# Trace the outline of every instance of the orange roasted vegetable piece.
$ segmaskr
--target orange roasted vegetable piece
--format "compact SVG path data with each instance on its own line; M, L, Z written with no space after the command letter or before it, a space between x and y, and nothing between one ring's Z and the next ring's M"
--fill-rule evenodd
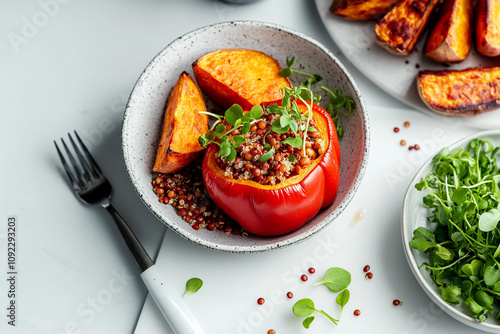
M417 82L418 90L422 99L431 110L439 113L451 115L465 115L470 116L494 109L498 108L500 101L500 67L478 67L461 70L423 71L418 73Z
M471 0L445 0L439 11L437 22L429 36L424 53L428 57L436 62L445 63L455 63L460 62L466 59L469 53L471 46L473 12Z
M201 92L196 84L188 74L184 71L180 76L169 97L165 114L164 121L155 163L153 169L155 172L170 173L180 170L194 160L203 150L198 141L198 137L208 130L208 115L199 113L199 111L206 111L206 107Z
M476 47L479 53L486 56L494 57L500 55L500 0L478 0L476 9L477 13L476 18Z
M334 0L330 7L330 12L336 15L342 16L348 19L357 20L369 20L378 19L387 13L399 0Z
M375 40L381 46L387 49L388 51L397 55L408 55L413 49L417 41L424 29L428 21L431 14L440 0L401 0L375 25Z
M194 74L202 90L223 108L227 109L234 104L240 105L245 111L260 103L279 99L283 96L280 91L280 87L291 87L290 81L286 78L280 76L279 73L282 69L277 61L263 52L246 49L223 49L206 54L197 60L193 65Z

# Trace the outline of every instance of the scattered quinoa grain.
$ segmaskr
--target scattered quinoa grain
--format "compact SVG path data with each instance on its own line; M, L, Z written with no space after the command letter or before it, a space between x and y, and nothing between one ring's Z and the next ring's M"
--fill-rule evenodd
M401 146L406 146L407 143L406 140L401 140L400 143Z
M356 316L359 316L361 313L359 309L355 309L357 310L354 310L353 314Z
M404 123L404 127L406 128L410 127L410 122L409 121L405 121Z
M315 268L312 267L308 269L308 271L310 274L314 274L315 272Z
M308 280L308 276L304 274L304 275L301 276L301 280L305 282L306 281Z
M265 299L261 297L262 298L258 298L257 300L257 302L259 305L263 305L265 303Z
M394 127L393 131L396 133L398 133L400 131L399 127Z
M417 144L415 144L414 147L415 150L419 150L420 148L421 147Z
M291 292L289 292L286 294L287 298L292 299L293 297L293 293Z
M373 278L373 274L370 272L368 272L365 276L365 278L369 280Z
M394 299L393 301L393 305L396 306L401 306L402 304L402 302L398 299Z
M276 334L276 331L272 329L271 329L267 331L267 334Z
M368 272L370 270L370 266L369 265L365 265L363 269L364 272Z

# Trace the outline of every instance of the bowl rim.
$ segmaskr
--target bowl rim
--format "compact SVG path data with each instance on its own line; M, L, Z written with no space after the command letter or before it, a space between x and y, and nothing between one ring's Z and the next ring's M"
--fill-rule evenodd
M412 217L409 206L410 198L415 191L414 186L423 177L424 171L428 170L434 158L438 152L424 162L410 182L404 196L401 214L401 236L404 250L409 266L417 281L421 287L432 301L438 305L442 310L455 319L471 327L481 330L493 333L500 333L500 325L483 322L479 322L470 316L461 312L444 301L435 290L435 288L429 285L423 275L413 254L413 250L409 244L409 232L413 235L413 226L410 222ZM465 137L451 144L444 147L453 150L460 147L464 147L468 142L476 138L481 138L487 136L500 136L500 130L488 130L475 133Z
M298 31L273 23L251 20L231 20L207 25L190 31L173 40L155 55L142 72L136 81L129 96L123 117L121 135L122 155L129 179L135 191L153 214L165 225L179 234L184 238L194 243L210 249L236 253L263 252L278 249L298 243L307 239L321 230L342 213L354 196L364 176L369 154L370 142L370 133L369 118L365 102L355 81L345 67L331 51L314 39ZM275 30L295 36L311 44L323 52L339 67L349 82L359 102L357 107L364 127L363 137L364 147L362 158L359 163L359 168L350 188L338 206L321 221L314 226L293 237L262 245L230 245L222 244L197 237L193 237L182 230L174 228L162 217L162 213L144 198L133 176L132 164L129 160L128 142L126 131L131 109L131 102L134 98L137 89L147 77L148 73L169 49L192 35L209 30L219 29L232 26L236 27L243 26Z

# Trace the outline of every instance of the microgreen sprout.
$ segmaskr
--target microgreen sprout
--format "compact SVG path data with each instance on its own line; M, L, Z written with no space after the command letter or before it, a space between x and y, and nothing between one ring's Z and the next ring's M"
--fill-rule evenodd
M336 125L339 138L343 137L344 132L343 125L337 124L340 113L343 112L347 116L351 114L353 109L355 106L354 100L350 97L344 96L340 90L336 90L335 93L326 87L322 86L321 88L330 94L330 102L326 108L327 112L331 115L332 119Z
M283 70L279 72L279 75L283 77L290 77L293 73L297 73L303 75L307 77L307 80L302 85L308 88L311 88L311 86L321 81L322 77L319 75L315 74L311 74L292 68L293 65L295 60L295 57L289 58L287 56L286 63L287 67L283 69Z
M355 105L354 100L348 96L344 96L340 90L333 91L324 86L320 87L330 95L330 101L326 108L325 108L331 116L336 126L337 133L339 138L342 138L344 133L343 125L337 124L339 116L341 112L347 116L351 114ZM303 87L308 88L311 92L311 96L305 91L300 92L299 94L304 100L311 101L317 104L321 101L321 95L316 95L312 94L311 87L324 79L316 74L311 74L292 68L295 61L295 57L286 59L286 68L279 72L280 76L285 77L290 77L294 73L300 74L306 76L307 80L298 87Z
M333 292L340 292L336 298L336 304L340 306L340 314L339 319L335 319L323 310L315 308L314 302L310 299L306 298L297 301L292 308L292 312L298 317L305 317L302 323L303 327L308 328L315 318L315 314L321 314L328 318L332 322L337 326L343 310L350 298L350 292L347 288L351 281L351 274L342 268L334 267L327 270L323 279L313 285L318 285L323 284L328 287L329 290Z
M197 292L202 286L203 285L203 281L201 279L197 278L190 278L186 283L186 291L184 295L184 297L185 297L192 294Z
M441 294L442 299L451 304L463 303L469 307L475 319L483 321L499 307L500 285L500 264L498 260L500 253L500 230L498 225L500 218L500 170L497 164L496 155L500 149L487 140L473 139L466 149L459 148L451 152L445 148L434 158L432 171L414 186L417 190L429 192L423 198L423 206L429 210L430 214L428 218L429 227L419 227L414 230L410 246L419 251L427 254L429 260L421 265L427 269ZM500 313L496 313L496 318L500 318Z
M281 105L269 105L266 109L267 114L277 114L281 116L271 125L271 130L279 134L283 134L292 131L296 136L290 136L282 142L296 148L302 148L305 154L306 146L305 148L307 132L317 130L309 125L312 118L312 104L307 100L303 98L307 93L309 98L312 98L313 94L309 88L302 86L290 88L288 87L282 88L283 97ZM225 111L224 116L207 112L200 112L216 118L210 129L198 138L199 144L204 147L211 143L217 144L220 148L219 152L222 157L226 157L228 162L234 161L236 157L238 147L246 141L244 135L248 133L252 124L258 121L264 113L262 106L255 106L245 114L239 105L235 104ZM272 147L267 147L268 152L262 155L259 160L263 162L271 158L275 152ZM306 111L301 113L296 101L301 101L307 107ZM236 129L240 129L239 134L235 135L232 134ZM302 137L299 136L299 130L302 130ZM227 122L227 127L223 122Z

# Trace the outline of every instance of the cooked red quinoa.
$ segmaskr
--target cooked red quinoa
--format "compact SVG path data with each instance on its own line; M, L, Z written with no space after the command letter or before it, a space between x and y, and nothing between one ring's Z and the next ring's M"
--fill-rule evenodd
M229 178L243 180L252 180L263 185L273 185L278 184L289 178L299 174L300 170L308 166L324 152L325 143L321 138L321 134L317 131L308 131L305 146L305 155L303 148L295 148L290 145L283 142L289 137L294 137L297 135L290 130L282 135L271 130L272 123L279 119L281 115L264 113L261 119L250 127L250 131L244 135L246 142L238 147L236 157L233 161L229 162L217 152L215 156L218 167L225 172L225 176ZM268 151L265 146L274 148L275 154L269 159L265 161L260 161L259 158ZM235 135L240 135L240 129L236 129L230 134ZM314 128L314 121L312 118L309 123L310 127ZM300 129L296 134L302 137L303 133Z

